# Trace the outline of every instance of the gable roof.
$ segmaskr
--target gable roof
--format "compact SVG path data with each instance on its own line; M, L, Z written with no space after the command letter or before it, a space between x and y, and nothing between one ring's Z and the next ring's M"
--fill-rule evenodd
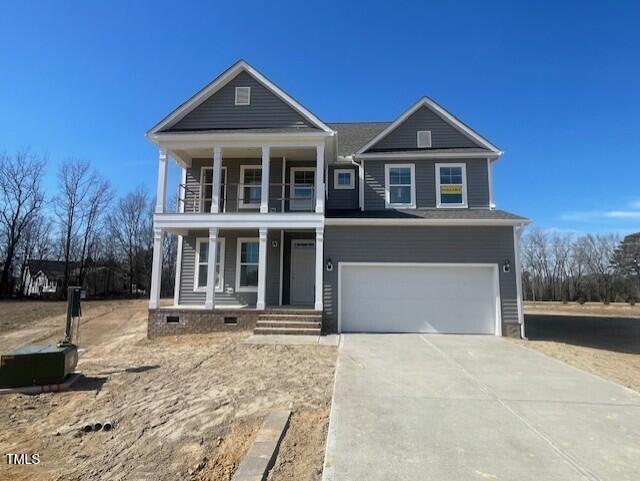
M364 154L406 121L411 116L421 108L425 107L434 113L443 120L470 139L475 145L497 155L503 154L498 148L435 102L431 99L427 97L422 97L401 115L356 152L357 155Z
M50 279L61 278L64 274L65 262L63 261L44 259L39 260L33 259L29 259L27 263L31 276L34 277L41 272ZM75 262L70 262L69 265L70 270L74 269L80 265Z
M390 122L337 122L326 124L331 128L337 132L337 156L344 156L350 155L356 152L369 141L376 136L392 123Z
M233 65L202 89L178 107L148 131L147 135L157 134L176 124L230 82L243 72L245 72L298 113L312 125L325 132L334 132L316 116L291 97L267 78L243 60L240 60Z

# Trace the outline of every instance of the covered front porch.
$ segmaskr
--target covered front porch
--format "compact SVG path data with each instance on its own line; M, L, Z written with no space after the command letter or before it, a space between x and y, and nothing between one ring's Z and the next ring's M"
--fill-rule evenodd
M173 305L161 309L174 309L179 308L209 311L215 310L250 309L261 311L283 307L322 311L323 227L309 228L233 228L211 227L207 229L170 229L179 234ZM153 275L149 309L159 309L160 276ZM162 242L163 231L159 230L159 241Z

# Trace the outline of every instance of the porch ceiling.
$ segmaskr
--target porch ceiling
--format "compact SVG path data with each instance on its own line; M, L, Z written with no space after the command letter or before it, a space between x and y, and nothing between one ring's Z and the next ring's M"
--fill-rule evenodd
M316 161L316 151L314 147L273 147L270 151L270 158L279 158L284 157L291 160L303 160ZM176 160L186 166L191 166L193 158L213 158L213 153L211 148L199 148L172 150L168 151ZM261 159L261 148L257 147L228 147L222 149L222 159L245 159L250 158Z

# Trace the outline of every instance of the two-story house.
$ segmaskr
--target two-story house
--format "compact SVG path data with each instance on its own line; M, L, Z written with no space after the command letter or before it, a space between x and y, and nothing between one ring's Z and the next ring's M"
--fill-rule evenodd
M159 148L157 203L154 218L154 253L149 318L149 335L257 326L256 332L407 332L468 333L520 336L523 322L517 239L527 219L494 208L492 170L502 151L429 98L420 99L393 122L325 123L246 62L239 61L167 116L146 134ZM174 305L159 306L162 236L168 231L179 235ZM172 157L183 170L176 212L167 212L167 165Z

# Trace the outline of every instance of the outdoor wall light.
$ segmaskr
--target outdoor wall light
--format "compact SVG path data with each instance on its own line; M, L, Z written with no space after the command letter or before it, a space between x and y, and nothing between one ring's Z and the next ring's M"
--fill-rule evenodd
M272 242L272 246L273 248L277 248L278 246L278 242L277 240L273 240Z
M507 273L510 272L510 267L511 269L510 262L508 259L505 259L502 266L503 268L503 272Z
M329 258L326 263L326 270L328 271L332 271L333 269L333 264L331 259Z

